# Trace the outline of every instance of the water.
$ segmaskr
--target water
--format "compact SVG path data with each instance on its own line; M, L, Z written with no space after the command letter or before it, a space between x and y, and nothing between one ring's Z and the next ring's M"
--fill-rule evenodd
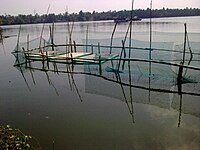
M20 68L12 67L16 60L11 53L16 46L17 36L13 36L4 40L0 47L0 66L1 70L0 77L0 125L10 124L13 128L18 128L25 133L34 137L33 144L37 147L44 149L83 149L131 149L129 150L138 149L191 149L198 150L200 147L200 112L199 107L200 105L199 96L195 96L183 94L182 97L177 94L152 91L134 87L130 90L130 86L125 86L94 76L82 74L72 74L39 71L21 68L23 73L20 72ZM184 23L187 23L190 41L199 42L200 36L200 30L199 25L200 17L167 18L153 19L153 40L179 43L183 42L184 28ZM85 42L87 25L89 25L89 39L110 39L114 25L110 20L106 22L85 22L75 23L72 37L78 42ZM141 22L134 22L133 29L133 38L137 40L149 41L149 24L147 19ZM40 36L42 25L23 25L21 34L20 41L26 41L28 33L31 39ZM68 32L66 23L60 23L55 25L55 35L56 43L65 43ZM117 27L115 35L116 38L124 37L127 29L127 23L122 23ZM17 35L19 26L4 26L3 35ZM183 90L193 90L199 93L199 84L188 84L183 86ZM49 28L46 24L43 37L49 37ZM167 90L178 88L163 83L162 87L165 86ZM89 69L79 66L74 68L82 72ZM112 79L114 74L104 73ZM132 81L137 84L137 78L133 76ZM66 66L59 65L59 69L66 69ZM97 67L90 67L91 71L96 71ZM130 92L132 95L133 103L130 102L131 97ZM122 80L127 77L122 75ZM152 85L156 85L153 80ZM149 82L143 81L145 84ZM129 101L127 104L126 99Z

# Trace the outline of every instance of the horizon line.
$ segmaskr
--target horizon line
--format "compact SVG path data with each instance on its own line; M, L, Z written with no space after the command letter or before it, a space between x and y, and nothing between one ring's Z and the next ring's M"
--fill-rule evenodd
M132 11L129 9L122 9L120 10L109 10L105 11L107 10L101 11L94 11L96 10L90 11L80 10L77 12L73 12L69 13L68 11L62 13L60 12L61 13L51 12L47 14L55 14L55 15L68 13L69 14L77 14L82 11L82 12L87 13L85 12L91 13L95 12L99 13L112 11L111 12L117 11L115 12L124 11ZM27 15L34 15L38 14L39 16L46 15L45 13L41 14L43 13L39 13L35 12L35 9L33 13L26 13L22 14L22 13L15 14L11 14L3 13L5 14L0 14L0 16L4 16L9 15L7 16L11 15L10 16ZM152 11L155 10L171 9L176 9L180 10L189 9L200 9L200 8L196 7L191 7L177 8L173 8L164 7L160 8L153 8ZM138 8L133 10L133 11L136 10L145 10L149 9L149 7L147 8Z

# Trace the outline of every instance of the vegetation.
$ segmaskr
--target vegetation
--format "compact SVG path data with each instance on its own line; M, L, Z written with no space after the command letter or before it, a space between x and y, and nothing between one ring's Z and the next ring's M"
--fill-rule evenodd
M12 129L8 124L7 126L3 127L5 126L0 126L0 145L1 149L6 150L26 150L30 148L30 146L28 142L30 138L31 140L31 136L27 136L23 134L20 130L16 129Z
M46 23L58 22L75 21L90 21L107 20L111 20L115 17L120 17L129 18L130 16L130 10L124 10L120 11L116 11L100 12L100 13L93 11L92 13L90 12L85 12L81 11L78 13L74 13L70 14L66 13L62 14L54 14L54 13L46 15L37 15L39 14L31 15L23 15L21 14L17 16L5 15L0 16L0 24L3 25L23 24L28 24L41 23L45 22ZM161 9L158 9L152 10L152 17L156 18L159 17L171 17L190 16L200 16L200 9L198 8L194 8L176 9L172 9L165 8ZM140 9L134 10L134 16L137 16L141 18L149 18L150 14L150 9L148 8L146 9Z

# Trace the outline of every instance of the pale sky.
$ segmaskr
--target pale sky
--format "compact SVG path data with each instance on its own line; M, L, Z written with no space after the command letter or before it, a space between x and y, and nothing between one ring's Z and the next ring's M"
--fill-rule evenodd
M50 5L50 8L49 13L56 13L54 14L64 13L67 7L69 13L78 12L81 10L85 12L86 11L92 12L94 10L98 12L113 10L125 10L123 9L130 10L131 8L131 0L1 0L0 13L0 15L11 14L9 15L28 14L34 14L34 11L35 12L41 15L42 14L46 14L48 6ZM157 9L165 7L166 8L183 8L187 7L191 8L200 8L200 0L153 0L153 9ZM140 9L138 8L144 9L149 8L150 2L152 0L134 0L134 9Z

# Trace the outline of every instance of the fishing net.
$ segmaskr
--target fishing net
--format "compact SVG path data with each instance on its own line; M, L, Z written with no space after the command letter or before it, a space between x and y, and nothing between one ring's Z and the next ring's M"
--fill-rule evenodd
M197 67L197 69L200 65L200 46L199 42L189 42L185 43L179 44L174 45L174 51L172 52L171 59L174 62L180 64L181 61L182 63L184 58L184 65L192 66L193 67ZM183 75L186 80L187 78L189 82L199 82L199 70L190 69L184 68L183 71ZM172 71L176 73L178 72L178 68L174 66L172 66ZM184 49L185 46L185 57L183 51Z
M83 70L87 72L92 72L98 74L99 70L101 70L101 74L109 78L116 78L115 73L120 73L120 76L127 85L129 81L129 74L131 74L132 80L135 85L143 85L148 88L150 81L151 83L151 87L167 88L169 89L176 84L177 77L180 65L183 60L184 48L185 50L185 56L184 65L189 65L193 67L199 67L200 61L200 52L199 48L200 46L199 42L191 41L187 38L186 43L177 42L174 38L174 36L171 40L167 39L173 34L165 32L163 36L160 32L153 32L153 39L151 42L147 40L139 40L142 36L147 37L147 32L144 33L133 34L138 39L131 39L128 37L124 38L124 36L118 36L111 38L101 38L93 36L94 38L79 40L77 40L81 43L77 43L63 35L59 36L55 35L56 38L54 40L50 39L46 40L42 38L37 38L25 43L19 43L16 47L13 53L17 59L16 63L25 63L26 59L25 58L24 51L31 50L31 53L37 53L42 49L43 53L44 52L56 51L65 53L74 52L86 52L94 54L95 59L102 59L99 65L93 66L94 67L86 66ZM198 69L188 68L183 68L183 75L184 83L199 83L199 73ZM109 54L117 54L119 57L113 57L112 61L107 61L106 63L102 63L104 59L108 59ZM180 38L182 34L176 34L175 38ZM162 38L164 42L163 42L158 38ZM90 66L90 63L86 64Z
M129 38L127 38L123 48L122 43L123 38L117 38L109 39L88 39L87 43L90 45L93 44L93 51L97 53L109 53L110 51L113 53L122 54L122 60L113 60L112 63L107 63L102 65L101 68L104 72L102 73L109 78L113 78L117 79L115 75L116 72L120 73L120 76L127 85L129 81L129 75L130 73L132 78L131 81L136 85L142 85L149 88L149 82L151 82L151 88L166 88L170 89L172 86L176 85L177 78L180 62L182 62L183 53L184 47L184 43L164 42L155 41L151 42L151 46L149 41L144 41L132 39L131 41ZM190 65L194 67L198 67L200 63L199 46L200 46L198 42L187 42L185 48L185 61L184 65ZM183 77L184 83L199 83L199 70L189 69L183 68ZM90 51L91 46L84 50ZM129 47L130 41L131 43L131 50ZM94 73L98 67L94 68ZM130 53L130 61L127 60L129 57ZM86 71L88 71L88 67L86 67ZM89 70L90 71L92 70L91 66ZM83 41L84 44L87 41ZM124 58L126 61L123 61Z
M27 42L18 43L16 47L15 48L12 53L13 53L13 54L16 58L16 60L15 65L20 64L22 64L26 62L25 53L29 51L33 53L36 52L38 53L42 48L42 51L48 51L49 49L49 47L45 47L47 48L44 47L50 43L46 40L42 38L36 38Z

